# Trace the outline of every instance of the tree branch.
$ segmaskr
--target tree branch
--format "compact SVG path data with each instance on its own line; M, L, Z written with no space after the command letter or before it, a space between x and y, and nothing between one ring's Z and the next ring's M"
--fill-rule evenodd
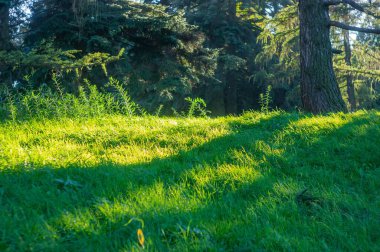
M359 27L352 26L342 23L335 21L330 21L330 26L334 26L345 30L349 30L354 31L366 33L379 34L380 34L380 29L363 28Z
M325 0L324 3L324 5L329 6L334 5L338 5L343 3L343 0Z
M343 53L343 51L335 48L332 48L332 53L335 54L339 54Z
M347 4L351 6L353 8L361 12L365 13L378 19L380 19L380 15L367 9L363 6L359 4L352 0L325 0L324 3L324 4L328 6L332 5Z

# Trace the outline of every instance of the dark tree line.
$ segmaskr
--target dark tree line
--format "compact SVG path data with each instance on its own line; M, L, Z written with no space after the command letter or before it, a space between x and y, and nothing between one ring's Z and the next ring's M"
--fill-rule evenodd
M9 36L9 4L11 4L7 1L4 1L0 2L0 50L7 50L9 46L10 37Z
M370 81L376 92L379 81L379 69L370 69L362 64L363 60L357 51L352 51L349 31L360 32L356 40L371 52L378 56L379 35L379 2L358 2L351 0L268 0L264 1L248 0L147 0L143 3L124 0L0 0L0 80L7 89L37 88L43 83L50 85L55 77L59 77L66 92L76 93L85 80L95 83L102 92L113 92L106 86L109 76L122 80L125 88L139 104L152 111L162 104L167 113L185 108L185 97L203 97L215 115L236 114L249 109L258 109L260 105L259 96L272 84L273 107L292 109L300 105L307 111L318 113L347 110L345 98L353 111L357 108L355 81ZM332 43L337 35L331 31L332 26L342 30L342 49L333 48ZM344 65L337 64L333 53L344 54ZM272 56L263 61L261 56L270 48ZM270 39L260 39L266 30ZM345 90L341 83L342 72L345 77ZM366 25L360 25L361 20L367 20ZM265 43L276 45L268 48ZM283 51L279 55L273 51ZM267 29L263 24L270 25Z

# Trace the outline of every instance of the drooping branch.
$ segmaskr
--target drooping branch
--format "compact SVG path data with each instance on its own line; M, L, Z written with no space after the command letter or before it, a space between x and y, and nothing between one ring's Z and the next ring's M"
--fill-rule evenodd
M332 48L332 53L335 54L342 54L343 52L344 51L334 48Z
M330 21L330 26L334 26L345 30L349 30L354 31L366 33L379 34L380 34L380 29L370 28L364 28L352 26L340 22L334 21Z
M324 3L326 6L334 5L338 5L343 3L343 0L325 0Z
M325 0L324 3L324 4L329 6L332 5L347 4L351 6L353 8L359 11L367 14L376 18L380 19L380 15L364 7L363 5L359 4L352 0Z

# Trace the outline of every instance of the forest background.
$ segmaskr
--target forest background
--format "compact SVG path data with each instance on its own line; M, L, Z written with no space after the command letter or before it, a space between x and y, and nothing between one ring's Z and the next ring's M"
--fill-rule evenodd
M298 1L284 0L244 0L240 1L226 0L149 0L143 1L102 0L0 0L1 37L0 52L0 66L1 100L9 100L14 93L21 94L35 90L76 95L87 91L94 85L101 93L114 95L122 89L145 111L151 113L158 112L168 115L189 109L187 99L202 98L213 115L239 114L244 111L262 109L265 92L270 96L270 107L292 111L302 107L300 84L300 59ZM333 62L340 90L350 110L378 108L380 104L380 40L377 34L359 33L332 27L331 34L334 55ZM331 17L350 25L379 28L379 19L346 5L331 6ZM364 1L368 8L378 10L379 1ZM110 85L110 76L118 81L118 86Z

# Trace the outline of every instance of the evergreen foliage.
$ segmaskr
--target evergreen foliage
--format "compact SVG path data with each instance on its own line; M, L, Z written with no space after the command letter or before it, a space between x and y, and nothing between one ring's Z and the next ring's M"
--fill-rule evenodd
M50 7L43 14L35 15L31 22L31 27L36 27L31 35L27 36L25 40L27 44L32 46L42 39L51 40L56 47L79 50L85 55L101 51L111 54L116 54L123 48L127 49L121 59L107 68L109 75L128 83L128 90L135 99L146 108L151 110L156 108L158 104L163 104L167 107L181 108L180 104L174 104L191 94L194 87L206 84L207 79L212 79L216 66L216 59L218 52L203 47L204 35L194 26L187 24L183 12L169 13L166 7L136 3L129 1L83 1L85 6L73 6L67 1L48 1L49 5L43 1L38 1L34 6L37 13L39 4L43 4ZM104 83L106 76L92 73L84 75L87 78L98 83ZM55 8L59 8L63 11L48 18Z
M222 0L153 0L139 1L117 0L10 0L2 3L8 10L10 43L0 53L0 81L2 90L9 89L20 92L31 87L36 90L45 84L54 90L53 76L58 76L62 84L62 91L77 95L85 80L95 84L100 92L114 94L115 88L107 85L110 77L120 80L121 86L139 106L149 112L160 110L160 114L169 114L173 111L187 111L186 97L198 97L204 100L214 115L236 114L249 109L260 109L260 94L265 92L268 86L272 86L273 107L291 110L302 106L300 97L299 24L296 0L268 0L264 1L242 0L238 1ZM351 64L347 65L343 54L334 56L334 66L342 93L347 100L346 79L350 75L353 79L358 108L375 108L379 103L379 40L377 35L359 33L351 44L352 53ZM346 17L346 23L352 25L369 24L375 28L379 26L379 20L369 15L363 15L344 5L330 7L332 18ZM343 32L332 28L331 38L335 49L343 51L344 45ZM365 4L366 13L376 13L377 3Z

